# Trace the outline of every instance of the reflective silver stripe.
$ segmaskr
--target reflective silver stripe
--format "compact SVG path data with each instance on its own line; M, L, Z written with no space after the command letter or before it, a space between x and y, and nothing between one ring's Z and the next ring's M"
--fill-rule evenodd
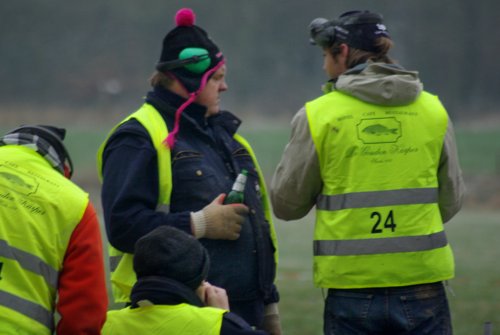
M117 256L110 256L109 259L110 268L110 272L114 272L118 266L118 265L121 260L123 256L121 255Z
M11 246L4 240L0 240L0 256L17 261L23 269L30 271L39 275L43 277L48 285L57 290L58 278L59 272L50 265L45 262L39 257L24 251L15 247Z
M353 208L357 208L374 207L394 205L421 204L435 203L438 199L438 188L415 188L413 189L389 190L381 191L365 192L349 193L334 195L319 195L316 205L318 210L327 210L332 211Z
M386 238L365 239L343 240L314 240L314 256L336 256L363 255L392 253L413 252L429 250L440 248L448 244L445 232L441 231L430 235L410 236Z
M26 316L27 317L36 321L48 328L52 333L54 329L54 320L53 313L42 306L35 303L19 297L4 291L0 291L0 305L8 308Z

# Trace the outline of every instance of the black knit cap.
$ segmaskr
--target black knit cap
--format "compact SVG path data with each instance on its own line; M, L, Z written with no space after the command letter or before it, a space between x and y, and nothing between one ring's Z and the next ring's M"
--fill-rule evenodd
M169 32L163 39L162 49L160 59L156 69L161 72L171 72L184 86L188 92L194 92L200 89L203 75L218 65L224 58L218 47L209 37L206 31L195 25L195 14L190 8L182 8L177 12L175 17L176 27ZM177 61L178 61L181 53L185 48L198 48L205 49L208 53L210 63L206 70L200 73L196 73L181 65L172 69L168 68Z
M179 127L181 115L184 109L194 102L197 96L204 88L209 79L225 62L224 58L219 49L203 29L195 25L195 14L190 8L182 8L175 15L176 27L173 29L164 37L162 50L159 62L155 68L160 72L172 75L182 84L189 94L187 101L176 110L175 115L174 128L168 135L164 142L171 149L174 147Z
M167 226L161 226L141 238L136 242L133 263L134 270L138 278L149 276L157 276L164 277L176 280L193 289L196 289L208 275L209 265L209 258L206 250L197 239L178 229Z

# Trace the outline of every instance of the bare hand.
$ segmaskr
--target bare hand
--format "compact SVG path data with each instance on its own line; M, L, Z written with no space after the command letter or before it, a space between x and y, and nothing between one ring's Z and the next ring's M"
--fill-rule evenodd
M204 292L204 303L208 306L229 310L229 306L228 297L225 289L212 285L207 282L203 282Z

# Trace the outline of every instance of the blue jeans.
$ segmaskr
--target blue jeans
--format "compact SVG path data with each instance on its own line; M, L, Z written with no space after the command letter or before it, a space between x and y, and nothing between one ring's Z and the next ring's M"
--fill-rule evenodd
M421 335L425 334L432 335L452 335L451 318L447 299L443 283L437 283L400 287L364 289L329 289L325 303L324 318L324 335Z

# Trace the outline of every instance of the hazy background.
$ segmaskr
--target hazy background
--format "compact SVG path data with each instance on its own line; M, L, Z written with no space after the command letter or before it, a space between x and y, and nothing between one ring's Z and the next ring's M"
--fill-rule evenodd
M306 101L317 96L324 77L320 49L308 44L308 25L314 17L334 18L346 10L367 9L382 13L395 44L392 56L407 68L419 70L426 89L439 95L455 121L472 120L495 113L499 102L500 66L497 57L500 52L498 20L500 2L492 0L441 0L397 1L253 0L170 1L106 0L65 1L59 0L1 0L0 5L0 100L8 113L18 113L20 109L43 110L63 110L73 120L83 113L94 120L115 113L127 113L139 104L148 87L147 80L159 57L163 37L174 25L174 14L180 7L191 6L197 14L197 24L206 30L227 57L230 91L226 94L224 107L237 113L263 115L267 117L290 116Z
M326 78L323 72L321 50L309 44L308 25L314 17L334 18L346 10L367 9L382 13L395 45L391 55L408 69L418 70L427 90L440 96L456 127L460 156L470 195L467 201L481 206L500 207L500 151L496 143L500 142L500 63L497 59L500 52L500 29L497 23L500 12L500 2L491 0L439 0L400 1L252 0L170 1L106 0L65 1L59 0L1 0L0 5L0 130L26 123L50 123L69 127L68 144L77 164L75 180L88 188L98 188L94 158L79 155L80 148L97 148L111 126L138 107L149 88L148 80L160 55L162 39L174 26L174 15L181 7L192 7L197 15L196 23L205 29L223 51L227 59L229 91L223 94L222 107L233 112L244 120L241 131L256 131L271 127L273 132L283 134L276 142L280 145L272 155L267 146L259 153L261 164L268 165L271 173L286 141L292 116L307 101L317 97ZM99 131L103 134L89 134L85 137L70 138L78 129Z
M87 190L100 214L99 186L95 166L95 152L111 127L139 106L149 87L148 80L160 55L162 38L174 27L174 12L183 7L192 7L197 15L197 24L205 29L225 54L227 62L229 91L224 94L222 106L238 115L244 121L240 130L253 145L268 182L287 141L291 117L306 101L317 97L326 78L323 72L321 50L309 44L307 25L316 17L334 18L346 10L367 9L382 13L395 45L391 56L409 69L419 71L426 90L438 95L446 106L455 125L460 159L468 191L463 211L446 226L457 260L457 278L451 282L457 295L451 299L456 335L480 334L482 322L491 321L500 328L500 277L498 237L500 229L500 64L500 44L498 20L500 2L491 0L345 1L307 0L207 0L203 1L115 0L64 1L60 0L0 0L0 132L21 124L36 123L60 125L69 129L66 143L76 167L74 181ZM289 223L276 221L280 246L280 263L278 281L282 295L281 310L286 335L320 334L322 319L322 293L311 284L311 242L314 217L312 213L302 220Z

